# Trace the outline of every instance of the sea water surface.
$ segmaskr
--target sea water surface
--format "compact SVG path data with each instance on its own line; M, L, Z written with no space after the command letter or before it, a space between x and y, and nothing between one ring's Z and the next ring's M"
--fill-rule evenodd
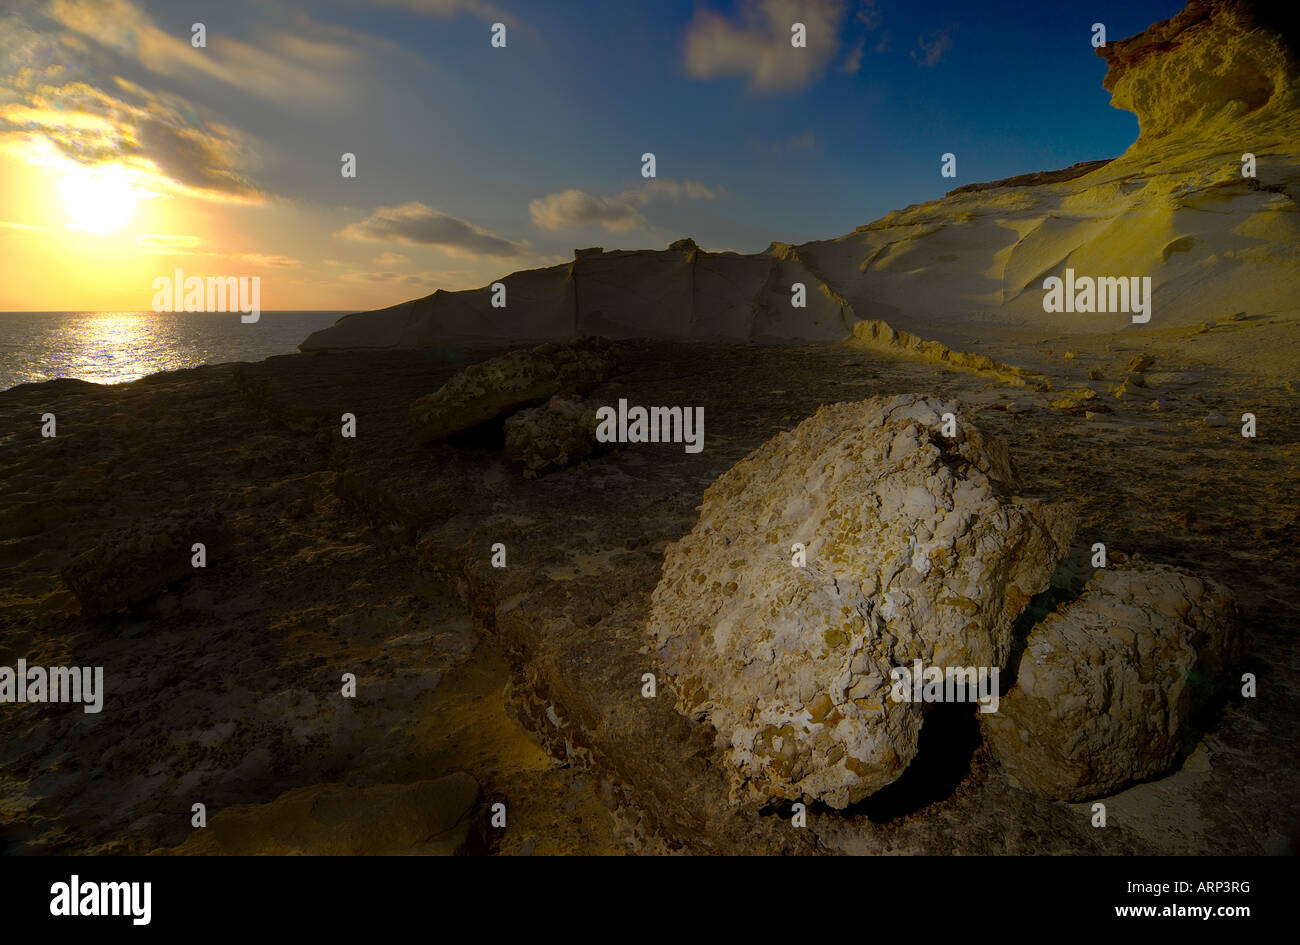
M239 313L158 313L150 312L0 312L0 391L20 384L69 377L102 384L124 383L157 372L232 361L258 361L271 356L297 352L297 345L314 331L332 325L345 311L297 311L263 312L257 322L244 324Z

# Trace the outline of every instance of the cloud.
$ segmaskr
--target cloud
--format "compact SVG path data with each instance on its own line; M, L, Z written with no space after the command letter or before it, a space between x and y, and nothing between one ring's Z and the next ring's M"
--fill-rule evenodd
M790 152L797 152L811 150L817 146L818 141L814 130L810 129L803 134L788 140L781 145L781 149Z
M866 38L864 34L856 41L847 54L841 66L843 72L850 75L854 75L860 70L865 50Z
M271 268L293 268L303 265L300 259L274 254L250 253L236 253L234 254L208 254L212 255L218 255L224 258L249 263L256 266Z
M413 12L438 16L444 18L451 18L461 14L468 14L492 22L500 22L510 25L517 22L514 17L494 5L483 0L378 0L383 5L401 7Z
M0 235L10 235L47 230L48 228L44 226L15 221L0 221Z
M648 222L640 211L653 200L664 199L679 202L684 199L699 200L714 200L722 191L710 188L696 181L680 181L656 178L614 195L596 196L577 189L570 189L533 200L529 207L532 223L542 229L553 231L597 224L610 232L626 232L647 226Z
M200 237L189 235L159 234L149 234L135 237L136 243L145 249L159 255L188 255L202 252L197 248L202 245L203 241Z
M874 30L880 26L882 15L876 0L860 0L854 19L867 30Z
M200 256L235 261L268 268L288 268L300 266L302 262L295 258L280 255L251 252L232 252L201 249L205 241L198 236L177 234L149 234L135 237L136 243L151 254L159 256Z
M465 221L437 211L419 202L409 202L400 206L378 207L365 220L348 225L335 236L349 239L436 246L456 255L469 256L484 255L502 257L518 256L528 251L528 245L507 240Z
M953 44L951 34L953 27L930 34L929 38L923 37L918 37L916 48L911 53L912 60L923 67L931 68L937 65L951 48Z
M735 20L701 7L688 26L685 41L685 69L691 78L704 79L732 76L748 78L751 89L759 91L799 90L812 83L839 48L838 34L844 19L845 2L839 0L740 0ZM807 48L796 48L791 45L792 27L797 22L806 26Z
M350 268L332 277L333 284L368 284L399 283L448 289L476 287L484 282L468 270L455 270L427 271L411 274L405 274L387 270L381 271L354 269Z
M338 39L306 37L299 34L262 31L272 49L264 49L229 35L209 36L206 48L193 48L189 29L177 34L156 27L149 15L129 0L53 0L49 15L65 28L156 73L173 78L193 79L200 77L218 81L252 95L300 108L308 104L327 108L352 99L354 93L341 68L363 59L357 43L345 42L342 32L299 17L296 26Z
M852 22L860 32L849 48L840 65L840 70L847 75L855 75L860 71L868 42L869 35L880 28L882 20L882 14L875 0L860 0ZM887 37L883 36L873 50L878 53L886 51L887 45Z
M389 252L384 252L374 258L371 262L375 265L385 267L391 267L400 265L409 261L408 257L399 253Z
M24 101L0 105L0 142L33 164L51 163L49 153L84 166L117 164L132 172L142 190L189 194L214 199L260 202L262 195L245 174L250 152L238 131L214 121L203 121L196 106L176 96L151 92L118 77L112 93L77 80L60 86L40 85L23 93Z

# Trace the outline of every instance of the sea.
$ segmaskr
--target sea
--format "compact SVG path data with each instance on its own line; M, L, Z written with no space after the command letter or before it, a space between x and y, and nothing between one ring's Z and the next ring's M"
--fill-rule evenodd
M99 384L120 384L158 372L233 361L256 362L271 356L297 352L297 345L313 332L330 325L347 312L335 311L292 311L262 312L257 322L244 324L239 313L176 313L137 312L0 312L0 391L20 384L62 378L75 378Z

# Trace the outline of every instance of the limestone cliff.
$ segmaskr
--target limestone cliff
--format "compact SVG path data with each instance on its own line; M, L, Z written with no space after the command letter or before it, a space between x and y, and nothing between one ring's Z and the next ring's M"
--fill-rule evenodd
M679 240L663 251L606 251L596 248L575 251L574 261L558 266L512 273L499 280L506 287L506 307L492 307L492 287L455 292L442 291L382 310L346 316L335 325L313 334L300 346L301 350L423 346L450 338L485 340L545 340L595 334L611 337L746 338L773 337L836 340L847 336L854 322L849 306L810 268L797 249L779 242L760 254L703 252L692 240ZM791 285L804 283L806 308L791 308Z
M1042 280L1070 268L1082 276L1151 276L1153 300L1149 330L1191 325L1241 312L1281 318L1294 326L1300 306L1300 222L1296 201L1300 179L1300 90L1293 32L1248 0L1192 0L1181 14L1098 50L1110 67L1104 82L1114 105L1138 115L1141 135L1119 158L956 189L941 199L899 210L846 236L793 247L777 243L761 254L710 253L683 239L664 251L578 251L570 264L506 275L508 308L492 309L489 288L432 295L379 311L348 316L303 342L302 349L419 346L456 338L549 339L594 332L614 336L846 339L858 319L885 319L894 326L955 341L1008 325L1076 332L1134 330L1128 313L1044 313ZM806 284L807 308L791 307L791 284ZM1256 178L1242 176L1245 153L1255 155Z

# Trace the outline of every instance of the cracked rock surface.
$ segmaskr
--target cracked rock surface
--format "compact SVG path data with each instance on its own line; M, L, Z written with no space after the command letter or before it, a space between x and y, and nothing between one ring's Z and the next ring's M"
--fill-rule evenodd
M557 394L583 393L609 379L617 366L617 347L605 338L590 336L565 344L547 344L532 348L513 351L469 366L460 371L434 393L418 399L410 407L410 418L417 439L424 444L437 442L525 406L546 400Z
M1004 447L979 433L953 401L907 394L823 407L796 428L771 438L706 489L698 522L688 535L668 547L648 626L663 667L673 678L681 713L711 722L726 753L734 799L759 804L805 796L842 809L898 779L914 756L926 706L890 699L890 669L919 659L927 665L1003 667L1011 654L1012 623L1032 595L1046 588L1052 571L1065 554L1076 522L1068 505L1014 497L1016 478ZM957 436L943 437L940 426L949 412L957 418ZM791 555L796 542L807 548L803 567Z
M532 478L592 456L596 446L597 405L579 395L555 395L544 405L519 411L507 419L504 426L505 433L504 458L522 467L524 478Z
M1227 590L1217 582L1164 566L1141 569L1101 570L1087 583L1081 598L1057 610L1031 631L1015 685L1001 701L998 713L980 717L989 746L1016 784L1045 797L1076 801L1111 794L1135 781L1165 774L1175 766L1194 738L1193 714L1209 700L1225 669L1240 657L1243 642L1236 629L1236 607Z

